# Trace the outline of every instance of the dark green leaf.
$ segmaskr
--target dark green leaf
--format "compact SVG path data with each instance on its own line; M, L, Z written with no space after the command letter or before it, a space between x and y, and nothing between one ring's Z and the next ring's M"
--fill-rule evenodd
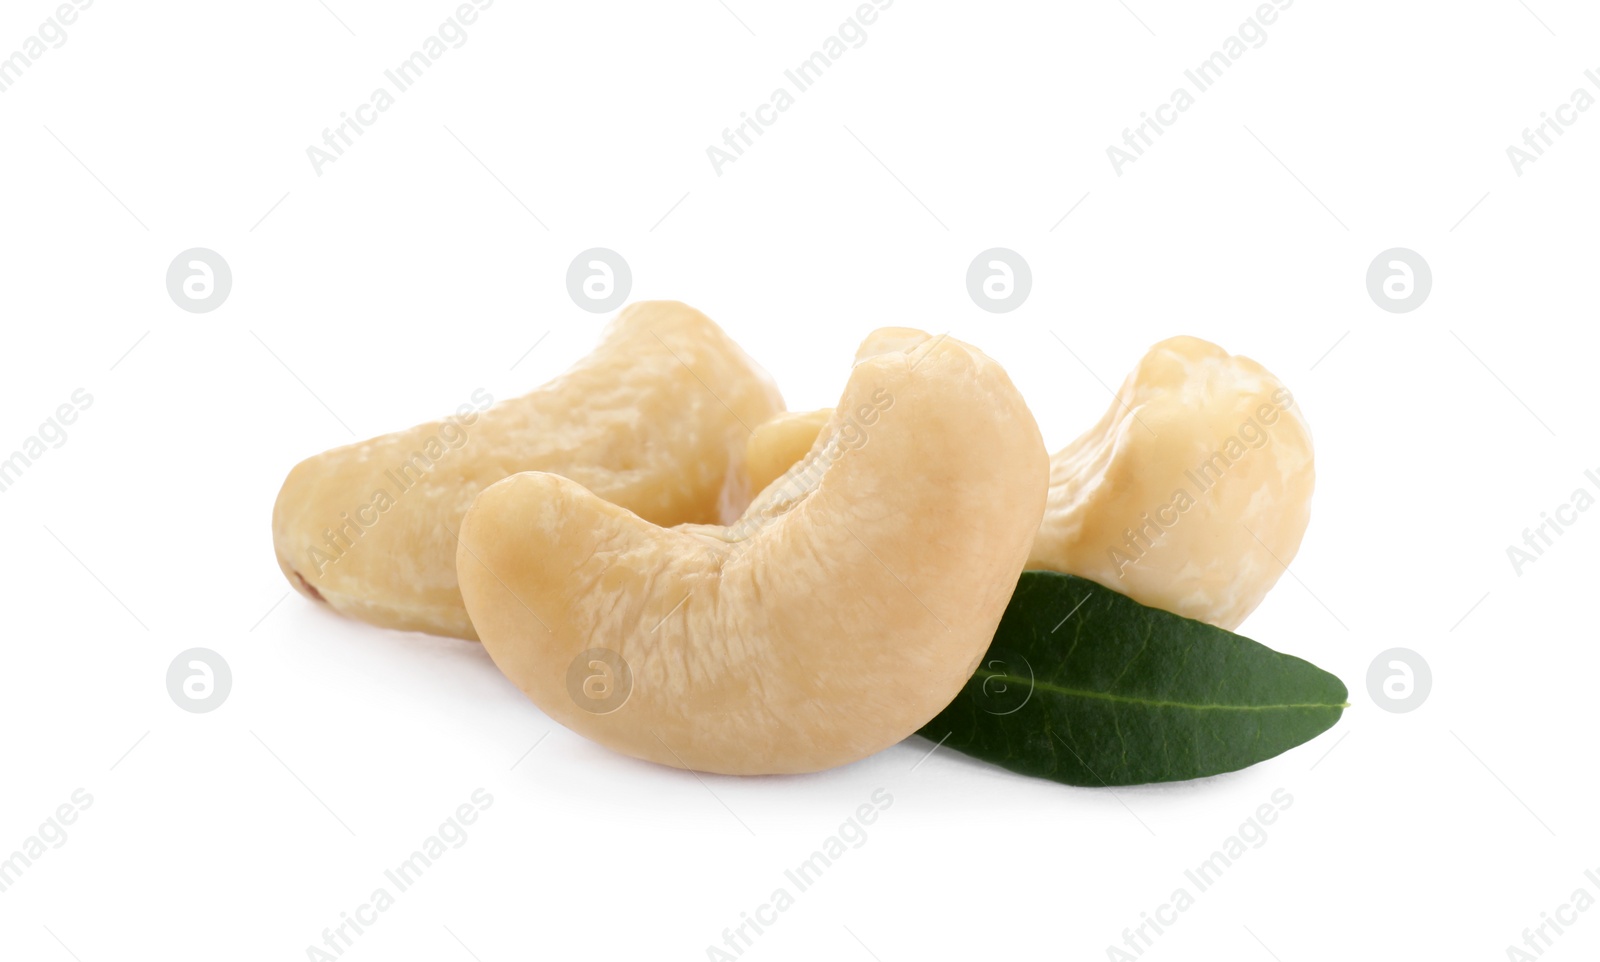
M1282 654L1231 632L1144 605L1086 579L1051 572L1025 571L983 662L957 699L920 731L926 738L1017 772L1081 786L1113 786L1189 779L1237 770L1277 755L1328 730L1347 707L1347 687L1336 677L1299 658Z

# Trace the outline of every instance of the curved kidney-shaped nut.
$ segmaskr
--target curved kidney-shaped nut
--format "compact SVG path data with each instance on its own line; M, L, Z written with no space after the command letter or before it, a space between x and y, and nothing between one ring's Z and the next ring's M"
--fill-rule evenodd
M1084 576L1149 605L1232 630L1256 607L1295 556L1308 522L1314 475L1311 433L1286 387L1260 364L1195 337L1176 337L1155 345L1128 377L1100 423L1052 458L1049 503L1028 566Z
M805 458L762 492L736 525L660 528L562 478L538 473L514 476L483 491L463 524L458 564L463 595L488 652L504 673L553 719L618 751L671 766L733 774L793 773L819 770L865 757L910 735L954 698L986 650L1020 574L1042 514L1049 460L1033 417L1002 369L979 351L949 338L918 343L856 364L836 411Z
M494 406L326 452L296 465L281 488L273 514L274 542L280 567L296 588L346 614L385 627L476 639L456 583L456 533L469 506L485 487L519 471L557 472L656 523L715 522L735 518L752 496L743 465L748 429L782 410L782 399L769 377L705 315L679 302L641 302L627 308L609 324L598 347L562 376L529 394Z

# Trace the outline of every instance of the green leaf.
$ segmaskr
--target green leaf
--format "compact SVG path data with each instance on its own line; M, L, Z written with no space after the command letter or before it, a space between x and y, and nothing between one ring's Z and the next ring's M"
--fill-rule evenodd
M1237 770L1275 756L1328 730L1348 707L1346 686L1336 677L1299 658L1279 653L1231 632L1142 604L1084 578L1042 571L1024 572L987 655L955 701L919 731L926 738L1017 772L1081 786L1115 786L1196 778Z

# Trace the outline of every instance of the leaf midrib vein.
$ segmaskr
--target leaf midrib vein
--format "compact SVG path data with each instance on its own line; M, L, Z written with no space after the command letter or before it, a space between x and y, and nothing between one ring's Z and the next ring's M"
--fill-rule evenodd
M1260 705L1200 704L1149 699L1067 688L1049 683L1024 678L1000 672L987 671L980 669L973 676L1032 686L1037 689L1068 696L1127 703L1153 707L1167 707L1194 710L1260 711L1298 709L1343 709L1349 707L1349 703L1295 703Z

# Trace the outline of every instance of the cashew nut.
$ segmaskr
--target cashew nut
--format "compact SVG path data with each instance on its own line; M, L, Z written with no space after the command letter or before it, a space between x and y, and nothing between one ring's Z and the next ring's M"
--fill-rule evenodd
M1314 471L1310 432L1288 389L1260 364L1195 337L1176 337L1155 345L1129 375L1100 423L1052 457L1049 502L1028 566L1084 576L1144 603L1232 630L1253 611L1296 554L1309 520Z
M295 588L345 614L386 627L476 639L456 582L456 531L476 495L493 483L521 471L553 471L648 520L663 524L723 521L737 516L752 494L743 466L748 429L782 410L782 399L768 376L706 316L683 304L662 301L633 304L610 323L597 349L562 376L531 393L481 411L466 405L458 416L326 452L296 465L279 493L273 516L274 542L280 566Z
M837 408L805 458L764 489L735 525L659 527L565 478L545 473L518 474L483 490L464 521L457 560L462 594L487 650L502 671L552 719L623 753L677 767L736 774L809 772L855 761L905 738L953 700L989 645L1033 542L1044 505L1048 458L1033 417L1002 369L979 351L951 338L903 339L854 367Z
M1100 424L1052 457L1049 504L1027 567L1084 576L1150 605L1232 630L1258 605L1296 554L1308 522L1314 475L1311 434L1290 393L1278 379L1255 362L1195 337L1176 337L1155 345L1130 375ZM831 412L780 416L774 429L756 428L746 457L768 475L804 441L802 430Z

